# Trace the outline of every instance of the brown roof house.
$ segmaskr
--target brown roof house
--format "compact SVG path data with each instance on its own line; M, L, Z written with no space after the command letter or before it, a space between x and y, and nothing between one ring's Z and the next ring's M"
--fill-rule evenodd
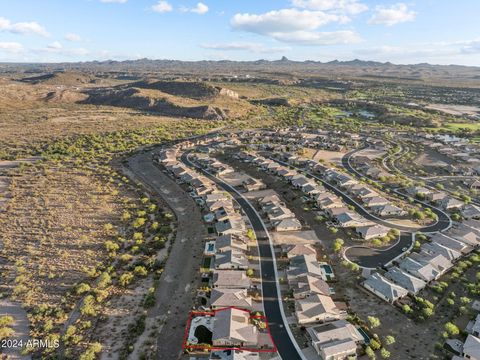
M218 311L215 313L212 338L212 342L213 346L238 347L255 347L258 343L258 331L256 327L250 323L250 315L248 311L232 308Z

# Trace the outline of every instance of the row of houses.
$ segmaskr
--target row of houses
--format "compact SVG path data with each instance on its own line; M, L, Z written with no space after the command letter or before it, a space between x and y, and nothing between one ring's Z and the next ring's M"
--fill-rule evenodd
M407 189L407 193L411 196L424 199L435 205L439 206L444 209L449 211L460 210L465 206L464 202L454 197L443 191L435 190L421 186L414 186Z
M361 138L358 134L351 134L333 131L308 131L305 129L300 129L300 131L294 131L294 129L285 129L276 131L263 130L242 132L239 136L244 143L260 142L263 144L271 144L269 145L276 148L275 144L283 144L288 145L294 148L306 147L314 149L321 149L333 151L341 151L347 148L354 148L359 145Z
M313 201L319 209L325 212L338 226L346 228L355 228L356 233L364 239L369 240L376 238L385 236L389 234L390 229L382 225L377 225L366 219L347 207L343 201L336 195L326 190L324 186L318 183L314 180L273 160L247 153L240 153L239 158L244 161L252 163L263 170L276 175L291 183L293 187L301 191ZM364 192L354 186L357 182L346 175L340 173L336 173L340 176L344 176L345 181L343 184L348 187L348 181L351 181L352 191L359 195ZM305 166L313 166L318 172L318 168L324 166L308 159ZM375 199L371 198L372 207L375 206ZM329 174L333 173L333 169Z
M212 346L217 347L261 347L261 342L266 343L265 335L259 330L251 316L251 312L263 309L261 298L251 296L258 294L258 289L252 285L252 280L246 275L250 265L247 253L249 249L249 240L246 235L247 227L240 210L229 194L218 189L215 183L193 170L186 167L177 160L178 152L174 149L166 149L160 153L158 161L181 183L188 185L192 196L204 210L204 221L213 224L215 231L215 238L205 243L204 258L209 259L212 276L210 281L211 287L207 305L214 311L210 314L194 317L190 331L201 325L208 329L212 334ZM238 351L217 351L211 353L211 359L258 359L258 354L254 352ZM209 157L197 157L197 162L214 174L226 174L232 172L231 168ZM187 340L190 345L195 345L197 340L194 331Z
M373 213L379 216L385 217L392 216L402 216L406 214L406 211L394 204L389 200L381 195L376 191L352 178L351 176L337 170L329 168L322 172L322 175L324 179L336 185L343 190L350 196L361 203Z
M289 263L285 274L290 292L295 304L294 316L296 321L299 325L306 326L313 347L321 359L342 359L356 355L358 347L366 341L356 327L344 319L347 317L346 304L334 301L332 297L334 291L328 282L335 278L332 269L327 263L318 261L318 255L314 246L310 244L282 244L282 252L288 259ZM325 199L321 194L327 194L325 188L311 179L272 160L246 153L241 153L236 156L243 161L252 163L265 171L282 177L306 195L321 202ZM276 194L267 196L258 200L260 210L269 222L273 222L292 218L293 214ZM298 158L290 157L289 162L299 162ZM332 194L336 201L341 201Z
M437 280L450 269L453 267L455 262L463 256L467 255L480 245L480 221L476 220L469 220L451 229L444 233L438 233L432 236L429 242L422 244L418 252L413 252L403 259L397 262L384 273L375 272L368 276L363 283L364 287L373 293L386 301L392 303L409 294L414 296L428 284Z
M332 299L333 290L327 281L332 280L333 274L328 264L317 261L317 252L312 245L299 244L284 246L283 251L289 259L289 265L286 271L288 285L295 302L295 319L298 324L306 326L306 330L310 337L312 346L321 359L344 359L350 356L356 356L358 347L366 341L357 328L346 320L347 315L346 304L337 302Z

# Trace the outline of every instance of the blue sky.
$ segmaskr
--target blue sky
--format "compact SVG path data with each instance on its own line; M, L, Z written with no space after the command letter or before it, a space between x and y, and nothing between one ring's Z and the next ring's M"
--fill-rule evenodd
M413 1L367 0L234 0L105 0L0 0L0 61L45 62L101 60L112 59L119 60L140 58L194 60L240 60L275 59L285 56L294 60L316 60L320 61L361 59L404 63L418 63L480 65L480 27L478 23L480 0L417 0Z

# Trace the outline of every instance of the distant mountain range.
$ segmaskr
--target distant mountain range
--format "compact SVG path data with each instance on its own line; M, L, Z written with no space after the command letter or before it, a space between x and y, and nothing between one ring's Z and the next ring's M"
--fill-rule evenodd
M228 60L213 61L209 60L197 61L161 60L142 59L119 61L113 60L70 63L36 63L26 64L0 63L0 72L48 73L49 72L75 70L105 73L138 74L146 74L177 77L187 76L210 77L281 78L285 79L317 77L336 79L356 79L380 81L402 81L455 86L480 87L480 68L476 67L456 65L433 65L425 63L410 65L398 65L388 62L366 61L357 59L349 61L338 61L322 62L309 60L303 61L294 61L282 56L279 60L234 61Z

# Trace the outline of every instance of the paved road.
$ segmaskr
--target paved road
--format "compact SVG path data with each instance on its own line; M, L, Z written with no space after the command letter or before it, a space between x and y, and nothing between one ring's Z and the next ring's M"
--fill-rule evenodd
M364 246L353 246L346 249L344 255L348 260L358 264L361 267L370 269L387 266L394 260L402 256L406 252L405 249L410 249L413 243L412 233L406 232L402 232L397 242L386 249L381 249Z
M192 199L176 183L153 164L150 153L142 153L132 157L128 161L129 167L136 177L163 198L176 214L178 226L176 236L169 255L156 292L156 306L148 312L148 318L153 318L159 325L163 324L159 332L157 340L157 359L180 359L182 355L182 343L188 315L192 307L192 297L196 288L195 280L198 275L198 270L201 266L203 246L203 240L206 234L200 211Z
M262 284L262 292L264 303L265 315L268 321L271 333L275 344L282 359L289 360L306 359L299 348L291 333L283 313L280 291L276 271L275 256L269 235L259 215L250 203L239 193L229 185L192 163L188 158L188 153L184 153L181 158L183 163L200 171L209 178L225 190L229 192L239 204L249 219L257 237L260 257Z

